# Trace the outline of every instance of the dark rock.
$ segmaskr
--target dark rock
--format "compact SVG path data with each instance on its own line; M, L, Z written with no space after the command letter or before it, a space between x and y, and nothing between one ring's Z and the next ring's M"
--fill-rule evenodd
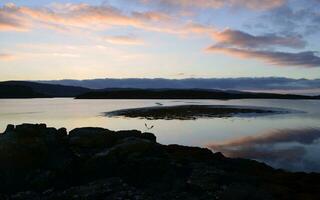
M73 160L73 155L66 143L59 135L58 131L53 128L46 128L46 125L42 124L34 125L30 124L17 125L16 128L6 132L0 136L0 178L0 182L4 183L4 187L0 187L0 191L6 190L10 191L11 189L15 190L29 187L30 183L27 179L28 175L32 174L38 170L66 170L71 164Z
M67 136L68 132L67 134L67 129L65 128L61 128L57 130L57 131L60 136Z
M319 199L320 193L319 174L291 173L280 170L276 170L262 163L245 159L232 159L224 157L221 153L214 153L207 149L195 147L188 147L176 145L162 145L157 143L154 135L150 133L142 133L138 131L120 131L116 132L100 128L87 128L73 129L68 136L66 129L47 128L45 124L23 124L15 127L10 125L0 137L0 200L26 200L30 199L53 200L57 199L61 200L78 199L90 200L101 199L153 199L157 200L168 199L195 200L218 199L250 199L254 200L267 199Z
M127 130L125 131L120 131L116 132L117 134L118 139L121 139L131 137L140 138L149 140L153 142L156 142L156 138L154 134L150 133L142 133L141 131L133 130Z
M181 160L190 160L207 161L211 159L212 159L213 155L212 151L208 149L204 148L194 147L189 147L177 145L169 145L164 147L168 152L172 158Z
M123 164L126 165L128 164L127 160L131 158L141 156L149 150L151 149L154 144L148 140L132 137L128 137L130 138L125 138L119 141L116 145L111 148L105 150L95 154L84 164L82 169L84 174L88 174L94 177L98 177L102 174L111 175L119 171L118 167Z
M115 132L105 129L101 128L78 128L73 130L69 132L70 145L76 148L98 149L101 149L109 147L115 144L117 138L115 134Z
M215 152L213 156L216 158L214 159L223 159L226 157L220 152L216 152L216 154Z
M31 191L27 191L25 192L21 192L14 195L12 195L10 199L15 200L40 200L40 199L37 193Z
M68 188L64 190L48 190L42 193L37 193L29 191L16 194L11 196L9 200L58 200L56 199L63 200L77 199L82 200L95 200L100 199L117 200L121 199L140 200L147 200L152 199L148 195L136 188L128 185L124 181L119 178L111 178L92 182L80 186L76 186Z
M127 156L131 154L133 154L137 155L142 154L150 149L154 144L148 140L144 139L137 138L133 137L127 137L129 138L125 138L119 141L118 144L109 150L109 155L110 155L122 158L123 156Z
M102 151L107 148L109 148L119 143L122 139L131 138L138 138L145 139L149 141L156 142L156 137L151 133L142 133L136 130L120 131L116 132L101 128L78 128L71 131L69 135L69 142L74 151L81 156L87 155L91 156L98 152Z
M141 136L142 138L147 139L153 142L156 142L156 136L155 135L151 133L146 132L141 134L143 135Z
M5 133L8 132L14 131L15 127L14 125L10 124L8 125L7 126L7 127L5 131Z

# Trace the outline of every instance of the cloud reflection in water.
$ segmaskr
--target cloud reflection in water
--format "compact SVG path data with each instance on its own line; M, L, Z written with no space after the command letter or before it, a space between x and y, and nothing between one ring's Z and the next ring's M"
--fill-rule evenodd
M306 128L304 129L289 129L277 130L255 136L250 136L238 138L222 143L212 143L207 146L213 150L221 152L228 157L239 158L246 158L253 159L264 162L276 168L286 169L292 171L304 171L308 172L313 171L320 172L320 157L317 158L320 152L320 128Z

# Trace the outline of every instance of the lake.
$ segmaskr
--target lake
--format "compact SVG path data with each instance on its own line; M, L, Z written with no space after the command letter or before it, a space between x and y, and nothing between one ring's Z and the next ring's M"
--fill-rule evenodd
M45 123L56 128L65 127L69 130L78 127L102 127L114 130L135 129L152 132L157 136L158 142L165 144L178 144L192 146L208 147L215 151L220 151L228 156L249 158L264 162L276 168L286 169L292 171L320 172L320 101L314 100L230 100L226 101L216 100L76 100L69 98L55 98L51 99L0 99L0 131L4 131L7 124L36 123ZM104 112L122 109L155 106L160 103L166 106L175 105L202 105L231 105L271 107L301 111L284 114L261 116L218 118L190 120L153 120L105 117ZM152 130L147 130L145 123L149 126L154 126Z

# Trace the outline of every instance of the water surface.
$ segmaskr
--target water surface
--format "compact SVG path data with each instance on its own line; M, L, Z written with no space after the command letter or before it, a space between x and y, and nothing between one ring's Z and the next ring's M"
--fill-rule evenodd
M277 168L282 168L294 171L315 171L320 172L320 101L314 100L231 100L227 101L215 100L95 100L80 100L58 98L54 99L0 99L0 131L4 130L7 124L34 123L44 123L54 127L65 127L69 130L78 127L94 126L103 127L114 130L135 129L147 131L145 124L149 127L155 127L149 131L155 133L160 143L207 147L211 148L232 157L246 157L265 162ZM161 105L169 106L186 104L260 106L303 111L286 114L250 117L240 117L201 119L193 120L151 120L123 118L115 118L105 117L103 113L121 109L145 107Z

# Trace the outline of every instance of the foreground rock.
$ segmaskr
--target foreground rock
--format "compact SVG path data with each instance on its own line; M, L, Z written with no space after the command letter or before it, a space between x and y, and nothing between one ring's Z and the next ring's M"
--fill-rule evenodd
M275 170L268 166L254 161L242 159L229 159L218 153L213 153L207 149L174 145L165 146L157 143L154 135L150 133L142 133L138 131L112 131L100 128L81 128L72 130L69 134L63 129L48 128L43 124L38 125L25 124L17 126L8 126L7 130L0 136L0 200L15 200L36 199L53 200L86 199L90 200L101 199L181 199L185 200L198 199L312 199L319 199L320 191L319 174L291 173L279 170Z

